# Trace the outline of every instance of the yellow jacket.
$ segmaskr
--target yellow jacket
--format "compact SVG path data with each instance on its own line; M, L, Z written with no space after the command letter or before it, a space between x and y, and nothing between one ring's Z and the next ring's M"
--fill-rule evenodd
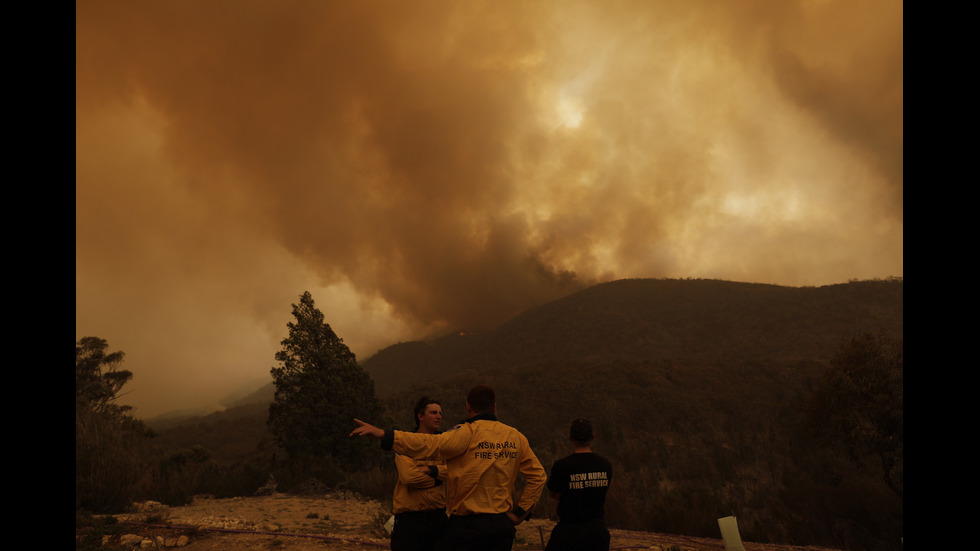
M547 481L546 472L532 450L525 436L516 429L500 422L492 414L480 414L441 434L433 435L400 431L386 431L381 446L408 457L442 459L446 461L448 469L448 495L447 512L456 515L466 515L476 513L503 513L511 511L520 516L535 505ZM526 484L517 507L514 507L512 492L519 472L524 477Z
M429 460L416 460L403 455L395 454L395 463L398 476L393 495L393 513L441 509L446 507L446 488L447 470L445 461ZM420 472L419 467L435 467L438 473L436 477Z

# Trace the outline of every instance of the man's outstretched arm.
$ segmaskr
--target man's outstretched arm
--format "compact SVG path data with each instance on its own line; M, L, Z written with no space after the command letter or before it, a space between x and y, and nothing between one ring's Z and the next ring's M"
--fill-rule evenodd
M353 419L358 426L350 433L349 437L360 436L369 436L380 440L384 435L384 430L364 422L357 419Z

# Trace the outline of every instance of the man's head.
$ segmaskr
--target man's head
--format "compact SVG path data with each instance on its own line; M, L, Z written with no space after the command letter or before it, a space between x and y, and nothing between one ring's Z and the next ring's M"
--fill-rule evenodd
M578 444L583 445L588 443L593 439L594 435L591 421L583 418L577 418L571 423L570 432L570 436L571 440Z
M416 426L416 431L421 432L433 433L437 432L441 425L442 414L441 405L437 400L423 396L416 403L414 410L414 414Z
M484 385L475 385L469 392L466 400L468 409L470 414L491 413L495 413L495 392L490 386Z

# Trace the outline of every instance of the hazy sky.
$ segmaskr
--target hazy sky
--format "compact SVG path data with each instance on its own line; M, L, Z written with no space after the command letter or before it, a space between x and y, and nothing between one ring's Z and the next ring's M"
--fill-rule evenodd
M522 311L596 282L629 277L697 277L800 286L903 275L903 4L892 0L581 0L517 1L87 0L76 3L76 338L96 335L127 355L123 367L135 373L121 400L144 419L173 409L214 405L230 393L267 383L292 307L308 289L331 326L362 361L389 344L460 330L485 330Z

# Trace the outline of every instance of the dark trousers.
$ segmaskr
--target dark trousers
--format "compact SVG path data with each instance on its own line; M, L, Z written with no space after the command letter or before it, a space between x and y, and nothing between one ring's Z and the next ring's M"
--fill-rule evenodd
M447 522L447 517L444 509L424 511L397 513L395 517L395 521L391 536L390 547L391 551L432 551L436 549L437 542L441 539Z
M437 547L437 551L511 551L517 529L505 513L499 514L488 514L454 515L450 516L442 539Z
M560 521L553 529L545 551L608 551L611 537L603 519L600 518L581 523L569 523Z

